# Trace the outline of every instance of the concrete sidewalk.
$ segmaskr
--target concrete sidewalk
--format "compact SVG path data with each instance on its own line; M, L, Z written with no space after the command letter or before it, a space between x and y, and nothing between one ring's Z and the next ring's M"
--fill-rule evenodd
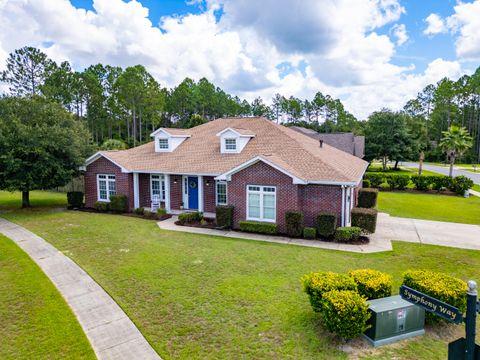
M371 239L369 243L364 245L354 245L322 241L301 239L267 235L239 232L241 231L223 230L219 230L203 228L183 226L176 225L175 223L178 219L177 215L168 219L157 223L162 230L166 230L193 233L242 239L259 241L293 245L343 251L362 253L373 253L393 250L390 239L384 240L380 238L375 239Z
M69 258L43 239L22 227L0 218L0 232L11 239L33 259L50 279L72 309L91 344L98 359L113 359L117 360L126 359L161 359L149 344L134 324L108 294L83 270Z
M378 213L376 234L370 235L370 244L360 245L353 245L312 240L296 239L285 237L245 233L237 231L209 229L175 225L176 216L164 221L158 222L158 226L163 230L167 230L235 238L294 245L360 253L372 253L392 250L391 240L394 240L467 249L480 250L480 226L464 224L393 217L385 213Z

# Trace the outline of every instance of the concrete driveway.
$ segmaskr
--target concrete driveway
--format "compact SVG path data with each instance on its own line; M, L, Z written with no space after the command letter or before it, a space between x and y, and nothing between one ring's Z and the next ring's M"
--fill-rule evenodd
M465 224L413 219L393 217L385 213L378 213L377 230L375 234L371 236L371 239L378 241L398 240L402 241L459 248L468 249L480 250L480 226Z

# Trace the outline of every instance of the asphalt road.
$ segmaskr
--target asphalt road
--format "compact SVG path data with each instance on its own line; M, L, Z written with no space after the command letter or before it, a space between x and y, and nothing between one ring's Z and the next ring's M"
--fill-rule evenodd
M462 175L467 177L474 181L475 184L480 184L480 172L476 173L457 169L454 166L453 172L453 176L458 176ZM428 164L423 164L423 169L445 175L449 175L449 166L440 166ZM418 168L419 164L414 162L403 162L402 165L407 167Z

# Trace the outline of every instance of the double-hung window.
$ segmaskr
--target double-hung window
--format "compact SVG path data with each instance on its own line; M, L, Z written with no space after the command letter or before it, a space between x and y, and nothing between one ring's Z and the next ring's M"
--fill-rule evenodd
M220 181L216 183L216 204L219 205L227 205L227 183L224 181Z
M168 150L169 148L169 139L167 138L159 138L158 141L158 148L161 150Z
M111 196L116 194L116 190L115 175L101 174L97 174L97 189L98 201L102 201L109 202Z
M158 196L161 201L165 201L165 179L164 175L157 175L151 174L150 178L151 184L151 196Z
M225 139L225 151L234 152L238 151L237 150L237 142L235 138L229 138Z
M276 222L276 188L273 186L267 186L247 185L247 220L254 220L272 222Z

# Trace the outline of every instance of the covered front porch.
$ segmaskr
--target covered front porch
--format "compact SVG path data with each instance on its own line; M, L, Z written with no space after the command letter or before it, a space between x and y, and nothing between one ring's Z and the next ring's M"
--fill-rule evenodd
M167 213L172 214L177 214L189 211L198 211L203 212L207 217L215 217L216 195L216 183L213 176L185 174L147 173L141 173L135 172L133 175L133 204L135 209L140 207L155 210L160 207L166 209Z

